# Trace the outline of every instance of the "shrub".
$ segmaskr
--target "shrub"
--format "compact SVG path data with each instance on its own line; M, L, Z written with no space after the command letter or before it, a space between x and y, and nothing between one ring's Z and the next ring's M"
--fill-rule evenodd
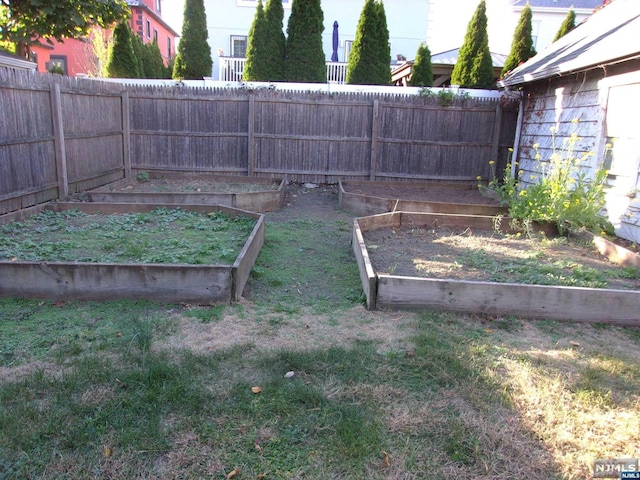
M612 234L613 226L599 214L605 206L604 188L608 171L602 167L597 170L591 179L581 167L593 152L585 152L578 156L575 151L576 144L580 139L575 131L571 135L564 143L561 149L556 148L556 128L552 126L552 153L548 161L542 161L537 145L532 146L536 152L536 171L532 176L533 183L524 188L520 179L514 177L511 171L511 164L507 163L502 180L494 177L488 186L497 191L503 203L508 206L510 217L527 230L532 222L556 222L560 233L585 228L596 233L606 232Z

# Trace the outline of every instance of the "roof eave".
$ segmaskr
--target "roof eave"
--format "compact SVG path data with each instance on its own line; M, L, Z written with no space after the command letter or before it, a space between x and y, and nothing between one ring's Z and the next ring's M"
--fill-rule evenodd
M582 66L571 70L563 70L559 67L549 69L539 72L520 74L515 73L512 79L509 75L504 79L497 82L499 87L507 87L520 86L525 84L557 77L567 76L586 71L592 70L609 66L640 58L640 52L633 55L611 59L603 63Z

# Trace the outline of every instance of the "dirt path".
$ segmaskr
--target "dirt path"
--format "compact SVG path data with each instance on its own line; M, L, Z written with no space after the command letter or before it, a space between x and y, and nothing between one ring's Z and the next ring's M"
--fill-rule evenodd
M280 209L266 214L266 220L269 222L281 222L296 219L312 219L324 222L328 222L337 220L350 221L353 217L347 212L342 211L338 207L338 189L337 185L319 185L314 188L304 187L318 184L297 184L293 183L288 185L284 206Z

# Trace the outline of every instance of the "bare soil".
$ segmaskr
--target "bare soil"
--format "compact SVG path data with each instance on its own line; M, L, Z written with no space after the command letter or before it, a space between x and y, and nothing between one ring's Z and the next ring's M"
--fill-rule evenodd
M183 178L169 177L150 178L147 180L135 180L131 183L127 185L108 185L95 190L114 192L167 193L248 193L277 190L279 183L262 183L232 182L197 176Z
M439 227L404 227L399 229L385 228L363 232L369 255L376 272L404 276L554 285L572 285L579 279L587 284L575 283L579 286L602 287L614 289L640 289L640 278L623 278L635 275L608 260L588 244L562 237L551 239L541 236L529 238L521 235L505 235L495 231L459 227L455 228ZM594 269L593 273L583 273L586 269ZM541 268L545 269L542 274L535 274ZM593 284L604 281L606 285Z
M427 183L419 186L412 184L407 184L407 186L401 186L396 184L384 185L379 182L366 184L344 182L343 187L346 192L388 199L393 199L432 202L485 205L499 206L499 201L482 196L476 188L469 189L445 187Z

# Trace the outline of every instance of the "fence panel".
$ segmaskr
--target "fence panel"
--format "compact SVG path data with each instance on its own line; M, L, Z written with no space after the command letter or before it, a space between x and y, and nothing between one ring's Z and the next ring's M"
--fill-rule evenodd
M196 170L221 173L246 174L247 165L248 101L246 95L239 98L230 98L226 96L202 96L201 92L194 92L168 98L156 94L130 92L131 98L131 143L132 165L139 170L172 170L181 171Z
M505 166L515 133L518 104L497 99L456 97L451 104L442 105L439 96L406 96L400 87L397 94L296 92L264 88L246 89L191 88L183 85L159 86L127 85L20 72L0 69L0 214L101 185L140 171L185 171L287 178L294 181L332 183L342 180L426 180L466 181L491 177L490 160L495 160L498 173Z

